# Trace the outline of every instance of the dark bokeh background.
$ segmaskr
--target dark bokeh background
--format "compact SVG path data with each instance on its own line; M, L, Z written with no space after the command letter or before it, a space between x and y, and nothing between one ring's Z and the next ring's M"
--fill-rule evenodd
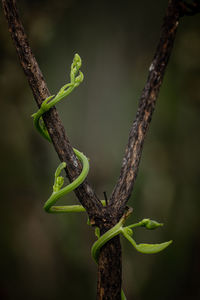
M74 146L84 152L90 158L91 168L89 179L99 196L103 197L103 190L110 194L119 174L120 166L130 127L136 112L138 100L146 79L149 66L159 37L160 29L167 1L91 1L59 0L29 1L19 1L20 12L34 52L47 81L50 91L54 93L69 80L70 65L75 53L79 53L83 61L84 82L71 96L57 107L71 141ZM20 66L7 29L7 25L1 10L0 21L0 70L1 106L0 129L1 184L0 251L0 299L43 299L47 300L64 299L95 299L96 281L96 266L90 256L90 248L94 240L94 233L86 224L87 219L85 215L46 215L41 208L51 192L54 172L59 162L53 149L34 129L30 115L37 109L25 77ZM162 253L150 256L137 253L127 242L123 240L123 285L128 299L200 299L199 277L200 273L200 226L199 217L200 133L200 17L185 17L181 22L176 39L174 50L168 67L148 136L146 140L138 178L130 203L134 208L133 222L148 217L166 223L164 228L151 232L139 228L134 236L138 242L162 242L173 238L174 243ZM76 201L72 194L67 201Z

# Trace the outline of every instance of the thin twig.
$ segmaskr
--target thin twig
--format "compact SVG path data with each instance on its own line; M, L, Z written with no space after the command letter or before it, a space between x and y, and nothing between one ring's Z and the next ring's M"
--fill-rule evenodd
M178 0L170 0L164 19L160 38L153 60L149 68L149 72L147 80L140 99L135 121L134 121L130 131L128 142L123 160L119 178L113 190L109 204L113 209L118 219L122 216L123 213L128 200L131 194L137 175L144 142L152 117L157 99L169 58L171 54L180 17L187 13L189 8L191 13L191 6L188 7L186 3ZM199 5L192 5L193 14L199 11Z

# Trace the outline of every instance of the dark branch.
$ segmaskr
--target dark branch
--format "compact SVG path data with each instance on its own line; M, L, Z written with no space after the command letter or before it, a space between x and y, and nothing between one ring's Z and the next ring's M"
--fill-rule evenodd
M98 264L98 274L97 297L98 300L109 300L113 299L117 300L121 300L121 281L122 273L121 252L120 237L116 236L106 244L102 248Z
M160 39L152 62L150 66L147 80L140 99L135 121L134 121L130 131L128 142L122 164L120 175L110 199L109 204L113 209L118 219L122 216L127 202L131 194L137 175L142 152L144 140L148 130L155 107L156 102L163 79L164 75L173 46L177 28L180 17L188 12L188 8L184 2L176 0L171 0L169 2L165 17L164 18ZM194 3L193 7L193 14L198 12L198 5Z
M181 16L192 16L200 12L200 1L198 0L194 0L190 3L189 3L185 1L180 1L179 6L180 4L180 12Z
M50 95L49 91L41 71L31 49L22 24L20 20L16 6L16 0L2 0L4 12L8 22L10 32L21 64L27 78L37 104L39 108L42 102L42 101ZM65 161L67 164L66 172L68 177L72 182L80 173L81 169L81 165L74 153L71 145L60 120L56 109L53 108L44 115L44 121L53 143L55 149L61 161ZM85 207L92 222L96 223L98 225L100 214L102 211L102 205L89 184L85 181L82 185L77 188L75 192L81 204Z
M2 0L4 13L7 19L11 35L21 64L27 78L37 104L39 108L42 102L42 101L50 95L42 74L30 47L16 8L16 0ZM116 237L105 246L99 259L100 267L98 271L98 279L97 298L101 300L102 290L108 299L113 299L112 294L116 295L115 299L119 299L121 287L121 249L119 237ZM61 161L66 161L68 166L67 175L72 180L77 177L81 169L81 167L75 156L55 108L53 108L44 115L45 124L53 142L54 147ZM75 192L82 205L85 207L89 215L91 224L99 227L102 233L111 228L116 222L112 216L112 212L107 207L103 208L100 202L87 182L84 182ZM108 280L110 272L112 270L112 277ZM115 291L110 286L116 286ZM106 281L103 279L107 278Z
M144 141L149 126L165 71L172 49L178 23L180 17L184 15L190 15L199 11L199 0L194 1L190 6L184 1L170 0L165 16L160 40L152 63L149 70L148 78L140 99L137 114L129 135L129 139L123 161L119 179L115 187L107 207L103 208L100 202L92 189L87 182L83 183L76 191L76 195L81 203L86 209L93 224L99 226L102 234L113 226L122 215L129 197L130 197L137 174ZM36 101L39 107L44 99L50 95L42 74L30 47L22 25L17 12L15 0L2 0L4 12L6 16L9 26L9 30L15 45L21 64L26 75ZM114 299L119 300L121 287L121 249L119 235L106 244L102 249L99 259L97 299L105 300ZM61 161L67 161L67 175L71 181L75 179L81 170L81 166L74 153L57 113L56 109L52 108L44 117L45 123L53 142L56 151Z

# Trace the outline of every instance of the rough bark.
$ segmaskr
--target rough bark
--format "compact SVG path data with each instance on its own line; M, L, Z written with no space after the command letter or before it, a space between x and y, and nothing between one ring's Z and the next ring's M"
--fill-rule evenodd
M199 12L199 1L195 1L189 5L183 1L177 0L171 0L169 2L163 22L160 38L152 61L150 65L148 77L140 98L137 113L129 134L128 142L123 159L119 178L113 190L109 204L115 212L114 215L120 218L123 213L128 200L132 192L137 175L144 142L151 121L155 106L168 62L171 54L180 17L186 14L191 15Z
M2 0L4 12L8 22L9 28L21 65L26 76L38 107L40 107L43 100L47 98L50 94L42 73L31 49L16 7L16 0ZM58 115L56 108L54 107L44 114L43 118L48 131L50 135L56 152L61 161L65 161L67 164L66 173L71 182L81 173L81 165L75 154L67 136L64 128ZM92 221L98 225L99 219L99 214L102 210L102 206L95 193L87 181L86 181L77 188L75 192L80 202L86 209Z
M41 71L30 46L18 13L15 0L2 0L3 9L8 23L10 33L16 49L18 57L28 81L38 107L40 107L42 101L50 95L48 88ZM67 165L66 174L71 181L78 176L81 170L81 166L74 153L71 145L55 108L53 108L45 114L44 119L45 124L53 142L53 145L61 161L66 161ZM90 219L91 224L100 227L102 233L116 224L113 221L112 214L109 209L103 208L101 204L90 185L85 181L82 185L77 188L75 192L81 204L85 207ZM116 238L108 243L106 252L101 257L101 265L108 260L110 264L105 264L106 268L104 267L102 272L98 272L98 288L97 295L99 295L101 290L103 289L109 299L113 299L112 297L113 289L107 281L102 281L101 278L105 277L104 273L108 270L112 270L113 283L115 282L116 289L115 294L120 295L121 277L121 254L119 242L119 238ZM116 255L112 256L114 248ZM99 284L105 284L102 288ZM105 278L109 278L107 274Z
M111 198L107 207L102 207L100 202L95 193L87 181L77 188L75 192L81 204L85 207L93 225L99 226L101 233L102 234L116 224L124 212L128 200L131 194L138 171L144 140L147 133L163 79L166 67L172 50L176 32L180 17L186 15L192 15L200 11L199 0L194 1L189 4L184 1L174 0L170 0L168 6L162 27L161 36L152 62L149 69L149 74L141 96L135 120L130 131L129 138L122 164L120 175L112 194ZM37 62L33 54L17 11L15 0L2 0L4 13L7 19L10 33L17 51L20 62L25 73L37 104L40 108L42 101L50 95L49 91ZM117 300L121 299L121 249L119 235L104 245L100 253L98 268L97 300ZM81 170L81 166L74 153L71 145L55 108L53 108L44 115L44 121L53 142L53 145L61 161L66 161L67 165L66 174L71 181L75 179L79 174Z
M116 236L103 247L102 248L98 266L98 280L97 291L98 289L97 299L102 299L106 300L115 299L121 299L121 281L122 271L121 254L121 250L120 237ZM113 264L113 258L115 258L115 264ZM120 277L120 281L115 279ZM109 294L108 292L109 289Z

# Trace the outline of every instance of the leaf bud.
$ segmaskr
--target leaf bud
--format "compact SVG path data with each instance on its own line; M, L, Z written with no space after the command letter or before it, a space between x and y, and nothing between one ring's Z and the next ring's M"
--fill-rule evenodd
M160 223L156 221L148 219L143 219L142 222L144 227L150 230L156 229L158 227L163 226L163 223Z

